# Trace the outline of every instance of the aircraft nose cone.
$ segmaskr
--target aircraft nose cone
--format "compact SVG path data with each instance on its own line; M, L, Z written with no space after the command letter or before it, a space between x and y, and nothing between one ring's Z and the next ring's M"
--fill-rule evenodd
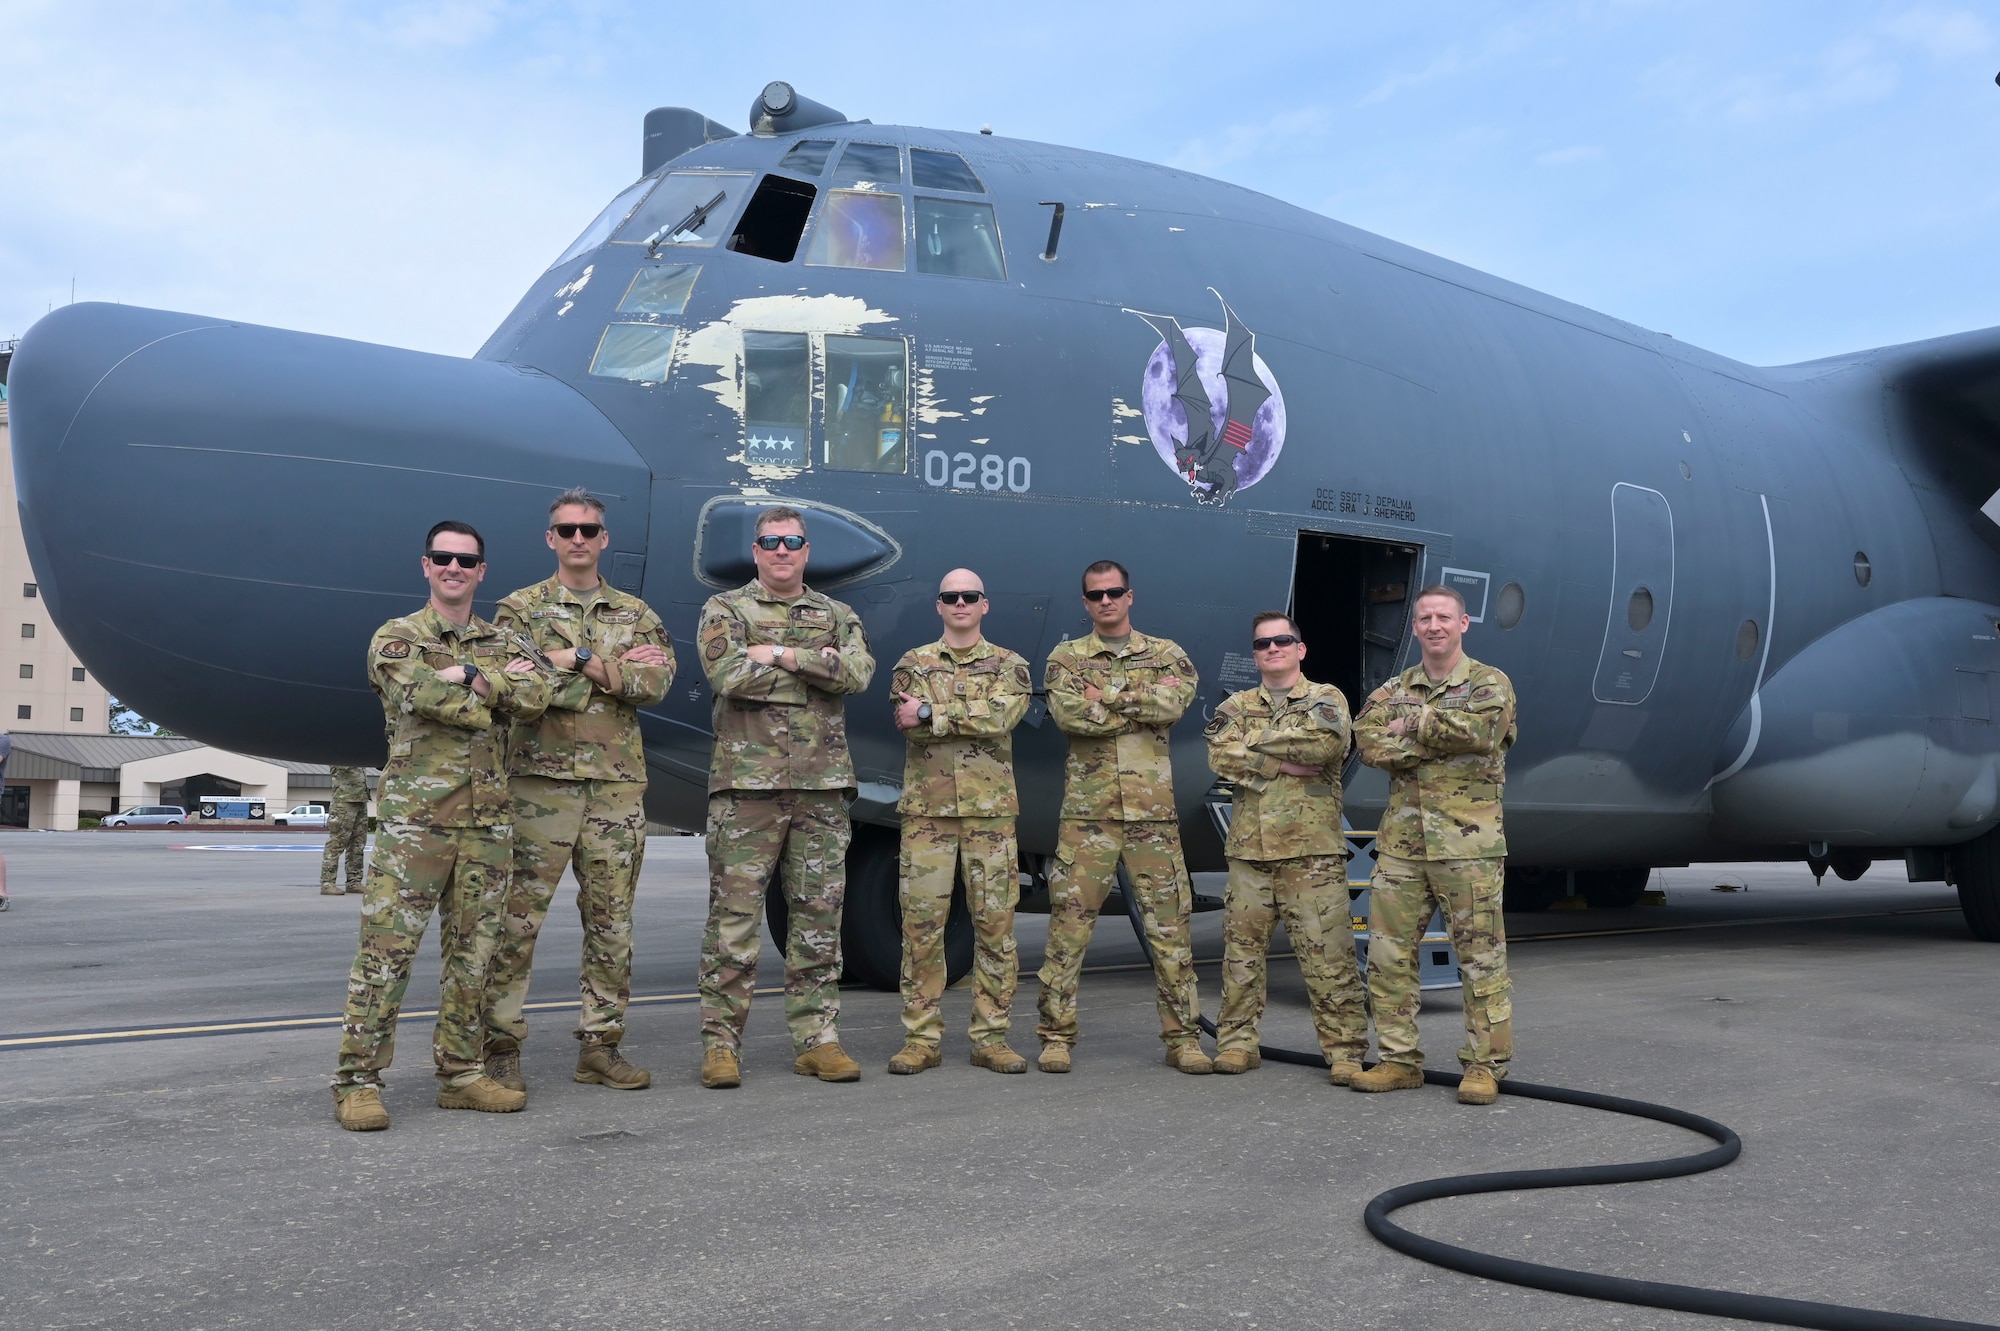
M10 371L10 423L17 487L29 552L52 615L72 648L118 698L180 732L251 753L320 761L380 761L381 712L363 670L368 637L384 620L419 609L427 594L419 563L427 528L442 517L472 522L487 537L489 563L478 606L550 574L551 557L540 535L553 494L581 484L606 500L613 543L603 568L636 591L648 526L650 474L621 434L575 390L537 371L134 307L88 304L68 307L39 322L22 341Z

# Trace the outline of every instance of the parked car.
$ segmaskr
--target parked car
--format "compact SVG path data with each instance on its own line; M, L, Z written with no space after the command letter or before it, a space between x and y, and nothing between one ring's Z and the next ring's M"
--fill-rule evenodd
M107 815L102 819L102 826L113 827L140 826L179 826L186 821L187 811L179 806L137 806Z
M275 826L293 826L313 828L323 828L327 826L328 812L324 806L312 804L301 804L294 807L284 814L278 816L273 821Z

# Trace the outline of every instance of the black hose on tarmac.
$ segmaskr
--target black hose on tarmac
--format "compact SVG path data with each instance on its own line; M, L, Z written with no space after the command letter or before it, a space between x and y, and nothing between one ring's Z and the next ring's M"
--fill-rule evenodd
M1612 1276L1506 1258L1431 1239L1401 1227L1389 1218L1394 1211L1420 1202L1492 1192L1632 1183L1692 1175L1724 1167L1740 1155L1743 1143L1733 1130L1711 1119L1668 1106L1621 1097L1507 1079L1500 1082L1501 1094L1605 1111L1661 1122L1706 1136L1718 1144L1691 1155L1628 1163L1495 1172L1442 1177L1398 1186L1372 1197L1364 1212L1364 1224L1375 1238L1405 1255L1477 1277L1579 1297L1828 1331L2000 1331L1992 1325ZM1149 962L1153 956L1135 893L1121 863L1117 875L1130 921ZM1322 1054L1264 1045L1259 1046L1264 1060L1324 1069L1329 1065ZM1457 1088L1459 1074L1425 1070L1428 1085ZM1199 1026L1213 1038L1215 1022L1201 1015Z

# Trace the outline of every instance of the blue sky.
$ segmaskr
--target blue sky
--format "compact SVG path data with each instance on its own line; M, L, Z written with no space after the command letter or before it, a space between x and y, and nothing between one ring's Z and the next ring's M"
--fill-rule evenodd
M0 142L0 337L15 335L72 294L226 316L458 355L473 351L530 282L639 167L641 116L653 105L689 105L739 129L761 84L776 77L858 118L998 132L1170 163L1220 177L1749 362L1781 363L2000 323L2000 19L1990 7L1925 3L1618 0L1560 3L1081 4L1029 6L773 5L783 19L749 20L746 6L425 0L421 3L149 4L0 0L0 82L9 119Z

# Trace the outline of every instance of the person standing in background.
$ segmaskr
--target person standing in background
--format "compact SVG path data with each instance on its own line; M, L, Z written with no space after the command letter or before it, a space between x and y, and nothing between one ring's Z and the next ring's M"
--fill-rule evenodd
M327 820L327 838L322 856L320 894L325 895L343 895L343 888L336 882L344 857L346 864L344 894L359 894L363 892L364 853L368 831L366 807L369 794L363 769L350 766L335 766L330 769L332 780L332 797Z

